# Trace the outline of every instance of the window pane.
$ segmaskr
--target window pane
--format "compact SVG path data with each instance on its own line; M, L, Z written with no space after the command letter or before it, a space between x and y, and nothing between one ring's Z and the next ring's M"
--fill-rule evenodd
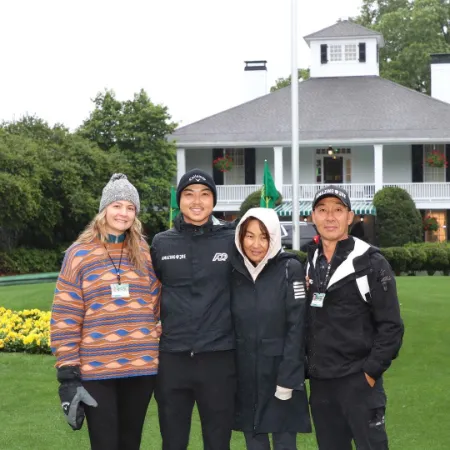
M424 182L446 182L445 167L435 167L431 166L428 162L428 158L433 155L433 152L437 152L440 154L445 155L445 144L437 144L439 145L432 144L428 145L424 145L424 159L423 163L424 173Z
M233 161L233 168L228 172L224 172L224 183L227 185L245 185L245 164L244 149L238 148L240 149L225 149L225 155L230 156Z
M351 159L346 159L345 162L346 174L345 179L346 183L351 183Z
M356 44L346 44L345 47L344 51L345 57L345 61L356 61L357 59L357 48Z
M330 45L330 61L342 61L342 46L340 45Z

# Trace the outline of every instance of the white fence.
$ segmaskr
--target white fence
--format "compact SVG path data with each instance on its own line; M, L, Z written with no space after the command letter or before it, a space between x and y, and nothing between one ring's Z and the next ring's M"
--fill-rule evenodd
M426 200L435 200L450 201L450 182L436 182L434 183L394 183L384 184L384 186L397 186L406 190L415 201ZM219 203L240 203L251 193L261 188L261 185L221 185L217 187ZM372 200L375 194L375 184L350 184L339 184L339 186L347 190L352 200ZM325 186L324 184L299 184L299 200L307 201L311 201L317 191ZM282 191L283 199L287 201L292 200L292 185L283 185Z

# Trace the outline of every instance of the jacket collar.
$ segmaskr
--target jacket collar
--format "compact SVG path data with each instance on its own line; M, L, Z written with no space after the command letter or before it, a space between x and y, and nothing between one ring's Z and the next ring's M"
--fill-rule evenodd
M332 275L328 284L327 290L348 276L356 272L354 263L355 259L360 257L368 252L371 248L371 246L365 242L357 238L351 236L346 239L338 242L333 257L331 271ZM309 247L308 270L310 265L315 269L320 252L322 249L321 244Z
M180 232L191 233L197 233L202 234L205 232L213 231L214 223L212 214L209 218L207 222L199 226L185 222L183 214L179 214L176 218L174 222L174 226L176 230Z

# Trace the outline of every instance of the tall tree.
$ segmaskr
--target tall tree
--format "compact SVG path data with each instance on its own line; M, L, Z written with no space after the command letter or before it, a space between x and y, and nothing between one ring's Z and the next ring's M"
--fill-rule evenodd
M125 172L140 193L142 205L141 219L144 224L147 234L151 235L167 227L167 218L170 199L170 187L176 173L175 145L167 141L167 137L176 129L176 124L172 122L166 107L152 103L145 91L141 90L132 100L122 101L117 100L113 91L106 91L97 95L94 101L95 109L79 129L79 135L95 142L107 153L114 152L122 156L122 160L116 164L116 171Z
M273 92L277 90L291 85L291 76L286 77L288 78L278 78L275 83L275 85L270 88L270 92ZM299 69L298 72L298 81L302 81L306 80L310 78L310 70L309 68L307 69Z
M430 54L450 52L450 0L363 0L360 16L354 20L362 25L380 32L385 38L385 47L380 50L380 73L383 77L418 91L429 94L431 90L430 69Z
M99 200L102 188L109 178L120 155L111 155L102 151L96 144L71 133L60 125L50 126L39 118L27 116L14 123L3 123L0 127L0 206L2 212L0 219L1 238L0 247L9 248L19 245L24 245L41 248L53 247L71 242L86 225L98 209Z

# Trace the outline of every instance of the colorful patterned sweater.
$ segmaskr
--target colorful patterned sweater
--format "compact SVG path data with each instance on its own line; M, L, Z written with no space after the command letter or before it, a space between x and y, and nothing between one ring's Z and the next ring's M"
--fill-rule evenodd
M111 298L111 283L117 283L117 273L100 240L87 244L74 244L67 250L57 282L51 316L51 340L52 352L57 358L56 367L67 365L81 365L82 380L108 379L157 374L158 364L158 352L159 342L156 327L159 317L160 284L154 273L147 243L143 242L142 247L146 260L146 268L143 273L133 269L128 259L127 251L124 247L120 266L121 284L129 283L130 296L126 298ZM108 243L107 247L114 264L118 268L123 243Z

